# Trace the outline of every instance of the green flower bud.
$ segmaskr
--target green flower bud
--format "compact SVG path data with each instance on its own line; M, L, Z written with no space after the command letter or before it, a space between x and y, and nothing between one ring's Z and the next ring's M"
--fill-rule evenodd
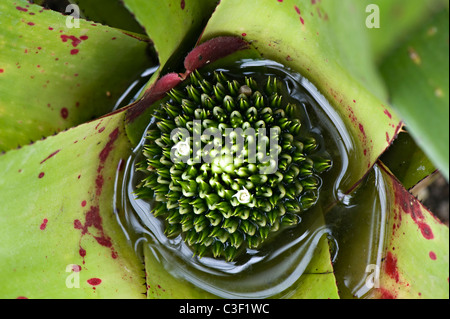
M293 214L285 214L281 220L282 224L286 226L292 226L297 225L300 221L299 217L297 215Z
M166 236L170 238L172 238L178 236L182 230L179 224L170 224L166 227L165 232Z

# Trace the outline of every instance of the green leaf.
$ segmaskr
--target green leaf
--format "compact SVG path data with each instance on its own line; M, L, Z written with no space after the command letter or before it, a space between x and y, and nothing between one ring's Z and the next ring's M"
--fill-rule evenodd
M341 203L332 209L326 216L327 223L331 228L338 245L337 259L333 265L341 298L384 298L388 297L405 298L441 298L448 294L448 256L449 252L448 235L448 227L439 221L414 198L380 161L356 189ZM439 260L434 258L435 253Z
M110 112L123 91L131 84L150 63L146 53L147 44L144 37L80 20L80 28L67 28L66 17L23 0L15 1L4 1L0 3L0 96L0 151L27 144Z
M381 70L390 91L393 106L402 117L409 131L415 140L446 178L449 179L449 66L448 58L449 54L448 38L449 34L449 12L445 10L440 13L382 63Z
M123 112L84 124L20 149L10 151L0 157L0 222L7 227L2 228L0 251L0 297L5 298L27 297L32 298L143 298L145 293L144 273L140 262L117 221L116 213L112 209L115 175L131 152L129 142L123 131Z
M323 236L320 241L312 259L297 283L295 291L289 298L292 299L339 299L338 287L336 284L336 279L331 261L327 237Z
M449 227L443 224L424 207L420 202L404 189L402 185L385 167L383 173L387 185L388 195L391 205L387 222L387 231L388 237L383 258L383 262L380 272L379 284L372 297L381 298L397 298L401 299L418 298L449 299L448 269L449 261Z
M144 245L145 266L147 275L146 279L147 281L147 298L152 299L213 299L217 297L199 288L197 288L188 282L182 279L174 277L173 275L168 272L162 264L161 255L154 255L157 253L149 249L149 245Z
M382 62L383 58L393 50L397 48L399 43L403 42L408 36L429 19L432 14L437 10L441 9L447 0L430 0L426 1L422 0L379 0L375 1L371 0L363 0L362 2L367 9L367 19L371 19L370 14L374 13L368 5L376 4L379 15L379 27L369 28L368 35L371 43L372 53L377 62Z
M264 1L258 4L233 0L225 0L220 2L202 34L202 41L221 35L233 35L241 37L248 41L266 58L277 61L299 72L314 84L330 103L334 106L355 139L355 148L350 160L355 173L350 178L348 189L363 177L384 150L388 147L401 127L399 120L386 103L387 95L384 85L377 72L370 49L364 17L366 8L356 1Z
M71 0L71 2L77 4L80 8L85 18L89 20L119 29L126 30L136 33L144 33L143 29L136 21L120 0L98 0L94 1L90 0Z
M437 170L430 160L423 151L423 150L419 148L411 136L408 132L401 132L387 151L382 155L380 159L390 170L398 180L400 180L404 187L409 190L422 180Z
M123 0L125 5L135 16L137 20L145 29L148 35L153 42L156 50L158 54L161 67L165 66L167 61L171 58L174 53L178 53L177 58L182 60L175 60L174 63L181 63L186 52L184 46L188 45L190 49L199 35L204 24L216 6L217 1L211 0L188 1L182 0L152 1L140 0Z
M367 267L370 265L379 267L381 262L381 255L384 250L384 231L389 203L386 201L383 176L377 164L357 186L326 213L325 218L335 241L331 246L335 252L333 267L335 274L340 297L344 299L365 298L371 289L365 284L368 276Z

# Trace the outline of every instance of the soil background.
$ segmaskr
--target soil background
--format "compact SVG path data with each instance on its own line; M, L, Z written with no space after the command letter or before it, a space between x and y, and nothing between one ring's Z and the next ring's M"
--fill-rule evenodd
M437 217L444 223L449 226L449 184L443 176L439 174L429 186L420 191L418 197L422 202L425 207L426 207Z

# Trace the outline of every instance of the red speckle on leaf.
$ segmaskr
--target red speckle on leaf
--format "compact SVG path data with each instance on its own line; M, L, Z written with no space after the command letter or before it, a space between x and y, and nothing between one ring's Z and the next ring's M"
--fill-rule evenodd
M112 246L112 243L109 237L101 236L102 237L93 236L99 244L105 247L109 247L108 248ZM116 252L115 254L114 250L112 254L114 259L116 258Z
M98 131L100 133L102 133L105 129L105 127L101 127Z
M81 42L81 41L89 39L87 35L80 36L80 38L78 38L72 35L64 35L64 34L60 36L63 42L66 42L70 40L73 47L77 47ZM80 51L77 49L73 49L70 51L71 55L74 55L78 53Z
M248 35L245 33L240 34L244 37Z
M63 119L67 119L68 115L68 109L64 107L64 108L61 109L60 114L61 112L61 116Z
M16 297L16 299L29 299L27 297L23 296L20 296Z
M112 244L111 240L104 232L102 225L102 219L100 215L99 208L96 206L91 206L89 210L85 215L85 222L83 225L79 219L74 220L74 228L81 230L81 235L83 236L87 234L91 235L101 246L106 247L110 249L112 258L117 258L117 252L112 248ZM86 251L80 246L80 256L84 257L86 255ZM96 231L94 235L90 229L92 229Z
M60 36L63 42L68 42L66 41L71 40L72 44L73 47L77 47L81 42L82 41L78 38L72 35L62 35Z
M39 163L42 164L49 159L55 155L60 152L60 149L56 150L56 151L52 153L43 160Z
M101 195L103 184L104 182L103 177L102 175L98 175L95 182L96 182L96 195L99 196Z
M430 240L434 238L432 230L428 224L424 222L425 217L422 213L422 210L420 202L406 190L404 188L401 184L394 180L393 184L395 196L395 204L400 207L405 214L409 214L415 223L416 223L424 238Z
M397 267L397 259L393 256L391 252L388 252L388 253L385 260L385 272L393 279L398 283L399 281L399 275Z
M321 11L319 7L316 7L317 15L318 13L319 18L323 18L322 17Z
M102 230L102 219L99 213L99 208L94 206L91 206L89 211L86 214L85 219L85 223L83 229L83 233L87 233L89 227L93 226L97 229Z
M304 26L305 22L302 16L301 17L301 12L299 8L296 6L294 6L294 8L296 12L299 16L299 18L302 24L303 24Z
M83 264L85 264L85 262L86 250L80 246L79 249L79 254L82 258L83 260Z
M0 73L4 73L4 69L0 69Z
M140 41L143 41L143 39L138 36L135 35L127 32L123 32L122 30L122 33L128 36L136 39Z
M359 124L359 129L361 133L362 133L364 137L366 136L364 128L362 124Z
M114 249L110 237L105 234L102 225L102 220L98 203L98 199L102 192L104 181L104 179L101 173L104 167L104 164L114 146L114 143L119 135L119 128L117 128L111 132L109 136L110 139L102 150L99 155L100 163L97 170L98 174L95 181L96 187L95 197L93 201L94 205L90 206L89 210L85 213L85 220L84 225L80 220L76 219L74 221L74 228L81 230L81 237L87 234L91 236L96 240L98 244L111 250L111 257L115 260L118 256L117 252ZM81 204L83 207L87 204L84 200ZM82 248L80 243L80 252ZM84 255L83 257L83 264L84 262ZM81 174L77 177L80 178Z
M393 294L393 293L384 288L380 288L380 299L396 299L396 298Z
M81 270L81 266L79 265L73 265L72 267L72 271L75 272L80 272Z
M181 9L184 10L185 8L185 0L181 0L180 5Z
M55 29L52 27L48 27L48 31L49 30L51 31Z
M84 200L81 202L81 206L84 207L85 207L87 203L86 200Z
M77 218L75 221L74 219L74 228L77 229L82 229L83 227L81 223Z
M47 225L48 219L44 218L40 226L40 230L45 230L45 229Z
M17 5L16 9L23 12L27 12L28 10L28 9L18 6Z
M85 221L84 225L78 220L74 220L74 228L82 230L82 235L88 234L92 235L95 240L102 246L112 249L112 245L111 239L105 235L102 225L102 219L99 212L99 208L95 206L91 206L89 210L85 215ZM89 231L92 227L96 230L96 234L94 234ZM113 249L112 251L112 255L117 257L117 254Z
M102 121L101 119L95 127L95 129L99 129L98 128L102 122Z
M389 134L387 131L386 133L386 140L389 144L390 140Z
M97 286L97 285L101 284L102 280L98 278L91 278L87 280L88 283L93 286Z
M46 173L43 172L39 173L38 178L43 178L45 174Z
M436 253L435 253L432 251L430 251L429 254L430 259L435 260L436 260L436 257L437 259Z
M433 239L434 237L433 233L429 225L421 221L416 221L417 225L418 225L421 232L424 238L428 239L429 240Z
M116 139L118 138L119 134L119 128L116 128L109 136L110 139L102 150L99 155L100 162L103 163L105 162L110 153L113 148L113 145Z
M386 114L391 120L392 118L392 116L390 112L386 109L384 109L384 114Z
M36 24L32 22L30 22L26 23L30 26L34 26Z

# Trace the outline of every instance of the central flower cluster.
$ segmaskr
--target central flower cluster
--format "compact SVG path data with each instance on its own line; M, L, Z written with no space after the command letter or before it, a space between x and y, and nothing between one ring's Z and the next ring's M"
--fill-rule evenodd
M310 136L300 136L301 121L294 116L296 105L285 102L280 92L282 84L275 76L258 82L248 75L240 80L230 79L222 72L216 72L203 76L196 71L191 74L188 80L169 92L166 100L155 112L156 123L149 128L143 150L146 159L137 164L137 170L144 172L145 176L137 187L136 194L139 198L154 200L153 215L165 219L165 234L169 237L181 235L197 256L211 255L216 258L223 257L229 261L233 260L239 251L246 248L255 249L281 228L296 225L301 221L300 214L316 203L321 183L319 174L331 168L331 160L314 154L318 147L316 140Z

